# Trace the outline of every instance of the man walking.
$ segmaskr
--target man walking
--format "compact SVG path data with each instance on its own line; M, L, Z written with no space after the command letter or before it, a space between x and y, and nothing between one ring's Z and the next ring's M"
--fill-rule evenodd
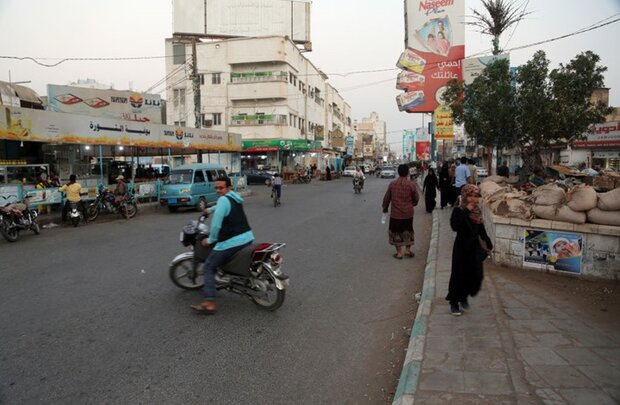
M461 189L465 184L472 183L472 175L467 164L467 159L464 155L460 160L461 164L455 168L455 180L456 196L461 196Z

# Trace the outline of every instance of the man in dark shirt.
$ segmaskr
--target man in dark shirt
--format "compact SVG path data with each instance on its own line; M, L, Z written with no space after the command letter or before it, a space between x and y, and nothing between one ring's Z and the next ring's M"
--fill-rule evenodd
M497 168L497 175L502 176L507 178L510 176L509 169L507 166L507 162L505 161L504 160L501 166Z

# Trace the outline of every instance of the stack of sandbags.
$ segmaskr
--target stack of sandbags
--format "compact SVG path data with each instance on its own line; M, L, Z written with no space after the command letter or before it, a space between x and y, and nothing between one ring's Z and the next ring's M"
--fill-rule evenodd
M588 222L605 225L620 226L620 188L617 188L604 193L597 193L597 207L590 209L587 213Z
M598 199L597 194L593 187L583 184L577 185L571 188L566 195L567 196L568 204L567 202L568 207L575 211L583 212L588 211L592 209L597 207L597 203Z
M505 177L501 176L493 175L494 176L489 176L481 183L489 182L493 182L498 184L501 186L505 185L507 180Z
M502 188L501 186L496 183L492 181L485 181L481 183L479 187L483 198L487 198L489 196L493 194L497 191Z
M613 172L605 172L598 176L594 177L593 182L594 187L600 190L612 190L615 188L620 187L620 174Z
M566 194L562 188L552 184L547 184L534 189L531 195L528 199L532 204L532 210L537 217L550 220L567 222L577 224L582 224L586 222L586 213L573 210L569 206L565 204L567 200Z

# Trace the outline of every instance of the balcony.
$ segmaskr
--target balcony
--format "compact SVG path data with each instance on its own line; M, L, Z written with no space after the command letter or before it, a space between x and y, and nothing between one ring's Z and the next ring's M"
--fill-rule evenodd
M288 115L264 115L235 115L231 117L231 122L230 126L254 126L261 125L259 126L268 125L288 125Z
M244 83L230 84L228 86L228 93L230 100L235 101L249 100L268 99L276 100L281 99L286 99L288 96L288 82L284 81L276 81L262 82L258 81L254 82L249 81Z
M276 72L269 71L265 72L252 72L238 73L234 72L230 74L230 83L253 83L258 82L277 81L281 81L288 82L288 72L282 71Z

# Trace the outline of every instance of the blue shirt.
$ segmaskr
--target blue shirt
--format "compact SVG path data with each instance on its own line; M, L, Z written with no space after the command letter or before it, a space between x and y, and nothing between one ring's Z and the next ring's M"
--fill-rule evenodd
M254 236L251 230L235 236L222 242L217 241L219 233L221 229L224 218L230 214L231 210L231 204L229 200L226 196L232 198L239 203L243 203L243 198L233 191L229 191L226 195L218 198L217 203L213 212L213 216L211 223L210 235L207 242L211 245L215 245L213 249L219 251L241 246L251 242L254 240Z
M462 164L458 166L457 165L455 172L455 184L456 188L464 186L467 182L467 177L471 177L471 173L467 165L468 164Z

